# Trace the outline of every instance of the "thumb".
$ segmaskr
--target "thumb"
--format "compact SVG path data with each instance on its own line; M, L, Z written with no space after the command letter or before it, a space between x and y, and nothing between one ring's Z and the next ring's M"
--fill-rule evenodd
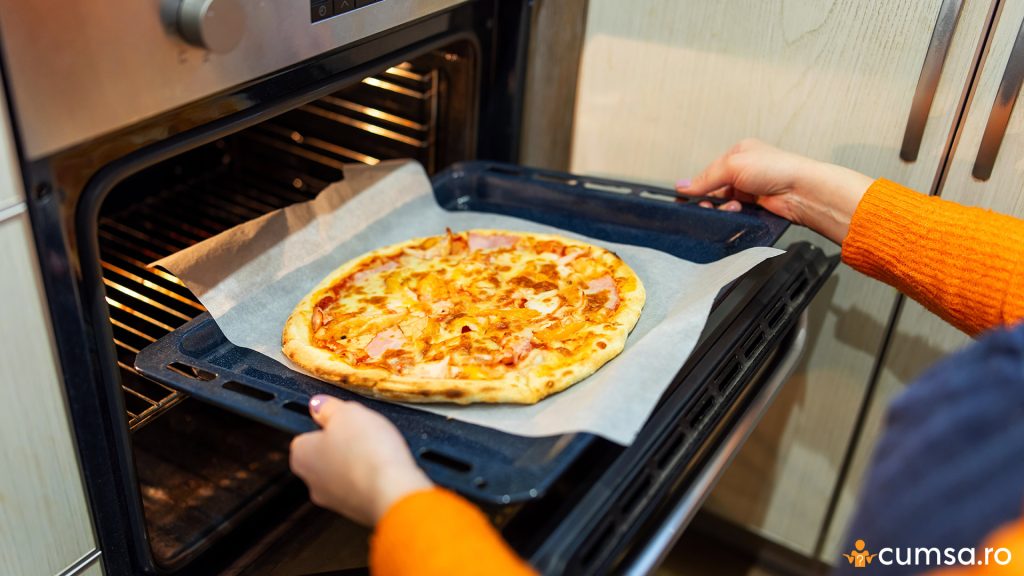
M736 177L734 167L734 162L730 159L731 154L726 154L716 159L698 175L688 182L682 181L677 184L677 192L689 196L703 196L734 183Z
M319 394L311 398L309 402L310 413L314 421L322 428L326 427L331 420L339 411L343 409L345 402L335 397L323 394Z

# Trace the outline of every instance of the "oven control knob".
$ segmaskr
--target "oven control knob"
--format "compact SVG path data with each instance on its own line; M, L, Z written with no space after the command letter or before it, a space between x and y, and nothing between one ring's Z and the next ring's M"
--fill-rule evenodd
M217 53L229 52L237 46L241 40L245 29L245 12L239 0L180 0L177 12L177 29L181 36L189 43Z

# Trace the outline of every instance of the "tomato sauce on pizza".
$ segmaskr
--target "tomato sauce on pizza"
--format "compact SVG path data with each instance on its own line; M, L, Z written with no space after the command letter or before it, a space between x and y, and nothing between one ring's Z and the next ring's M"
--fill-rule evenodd
M284 329L284 352L293 362L323 378L367 394L406 401L493 402L533 403L586 377L621 351L627 336L639 318L645 296L640 279L618 256L602 248L559 236L488 230L473 230L457 233L448 230L445 234L410 241L371 252L340 267L298 305Z

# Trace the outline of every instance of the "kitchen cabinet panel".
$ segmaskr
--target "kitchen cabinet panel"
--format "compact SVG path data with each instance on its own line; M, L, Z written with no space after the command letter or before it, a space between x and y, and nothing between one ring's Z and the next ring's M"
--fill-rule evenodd
M0 574L36 575L47 576L59 573L94 549L96 545L66 407L29 221L23 205L15 202L20 198L21 183L2 94L0 89L0 271L0 360L0 437L3 443L3 465L0 469Z
M0 433L4 446L4 463L0 474L0 573L44 576L58 573L96 547L50 333L48 316L40 286L37 266L27 215L22 213L0 223L0 269L5 270L0 285L0 315L4 320L0 328Z
M3 89L0 85L0 114L4 115L0 120L0 175L10 175L21 174L17 168L18 158L8 119L6 115L8 110ZM22 183L19 178L11 177L0 177L0 212L18 203L24 198Z
M1024 218L1024 117L1024 108L1019 101L1010 118L991 177L987 180L976 179L972 173L984 132L1019 29L1024 21L1024 1L1004 2L990 38L988 51L947 172L939 191L942 198ZM970 343L971 339L929 312L914 301L907 299L901 309L879 377L876 390L846 482L840 494L837 518L847 516L854 504L889 402L912 381L938 359ZM846 546L843 526L835 524L830 528L824 552L826 556Z
M742 137L753 136L787 149L929 191L937 177L976 60L991 1L965 1L929 116L918 159L910 164L898 158L906 123L942 0L728 1L643 0L627 4L611 0L590 0L578 83L571 158L572 171L671 185L677 178L692 176ZM805 554L813 554L821 539L838 476L892 312L896 292L842 266L812 305L808 355L709 500L711 510ZM808 238L834 252L838 248L806 230L793 229L780 244Z

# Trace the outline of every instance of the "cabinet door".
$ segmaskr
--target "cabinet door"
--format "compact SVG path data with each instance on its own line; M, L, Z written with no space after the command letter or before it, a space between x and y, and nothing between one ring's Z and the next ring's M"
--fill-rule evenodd
M1018 102L1009 118L990 177L984 181L974 177L973 172L985 132L1019 32L1024 21L1024 1L1003 2L991 35L986 58L962 126L948 170L939 190L941 197L966 205L982 207L1024 219L1024 164L1020 160L1024 155L1024 106ZM971 339L911 300L904 299L878 379L877 386L838 506L835 521L830 531L826 550L834 552L850 544L844 541L845 523L854 504L889 402L923 371L940 358L969 343ZM1013 58L1019 66L1024 65L1024 50L1019 49Z
M59 376L28 218L22 203L18 203L22 187L2 96L2 82L0 78L0 271L0 450L3 454L0 470L0 574L35 575L44 576L61 573L94 550L95 541L66 409L62 383Z
M708 2L697 0L590 0L577 94L571 169L575 171L671 185L677 178L692 176L741 137L752 136L787 149L929 191L939 171L977 54L990 4L988 0L964 3L930 112L917 160L908 164L899 158L904 129L943 0L763 0ZM838 476L895 303L896 292L843 267L828 283L811 308L811 331L807 355L710 499L711 510L796 550L810 555L819 544ZM835 252L837 247L803 229L793 229L780 244L809 239Z

